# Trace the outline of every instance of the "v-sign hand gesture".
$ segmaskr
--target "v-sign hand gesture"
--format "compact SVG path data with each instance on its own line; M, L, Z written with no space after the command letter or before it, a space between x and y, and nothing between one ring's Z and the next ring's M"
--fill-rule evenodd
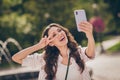
M38 44L40 48L44 48L46 46L50 44L48 43L50 43L58 36L56 36L53 38L51 38L52 35L48 36L49 37L46 36L42 38L41 39Z

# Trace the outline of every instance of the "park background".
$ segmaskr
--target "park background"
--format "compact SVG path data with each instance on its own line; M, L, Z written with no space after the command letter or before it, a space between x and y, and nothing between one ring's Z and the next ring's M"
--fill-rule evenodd
M11 41L13 43L8 43L6 47L9 51L11 57L13 55L21 49L31 46L35 44L40 40L43 29L49 24L55 22L53 23L58 23L68 28L74 37L77 42L83 46L86 46L87 40L85 34L81 32L78 32L76 26L74 15L74 10L79 9L84 9L86 12L88 22L89 20L94 26L94 32L93 32L96 44L101 46L101 49L100 54L104 53L105 54L112 54L118 52L120 52L120 42L119 42L113 46L106 50L105 51L103 45L102 47L102 42L106 40L112 39L115 37L120 35L120 8L119 3L120 5L120 0L73 0L0 0L0 41L4 43L5 42L9 39L13 40L13 42ZM0 59L1 57L0 64L0 70L9 69L10 65L6 60L6 59L2 53L5 51L0 51ZM18 42L21 48L18 49L15 45L15 44L14 40ZM4 50L4 48L1 44L0 46L1 50ZM12 62L15 66L20 66L13 62ZM12 59L9 56L10 60Z

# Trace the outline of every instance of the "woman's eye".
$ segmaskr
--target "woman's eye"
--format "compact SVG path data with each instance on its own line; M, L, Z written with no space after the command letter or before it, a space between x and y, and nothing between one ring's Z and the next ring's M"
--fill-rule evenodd
M58 29L58 32L61 32L62 30L63 29Z
M55 35L57 34L53 34L53 37L57 36Z

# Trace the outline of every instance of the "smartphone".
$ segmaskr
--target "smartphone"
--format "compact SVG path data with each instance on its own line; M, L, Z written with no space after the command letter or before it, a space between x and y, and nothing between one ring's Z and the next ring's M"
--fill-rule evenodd
M80 9L82 10L74 10L75 19L77 27L77 30L80 31L80 28L78 28L78 24L79 26L80 22L85 21L87 21L86 14L84 9Z

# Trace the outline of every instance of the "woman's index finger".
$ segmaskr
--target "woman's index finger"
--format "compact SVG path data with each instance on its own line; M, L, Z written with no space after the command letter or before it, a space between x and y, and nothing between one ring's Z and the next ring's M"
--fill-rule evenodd
M51 33L48 37L48 40L51 40L52 39L52 35Z

